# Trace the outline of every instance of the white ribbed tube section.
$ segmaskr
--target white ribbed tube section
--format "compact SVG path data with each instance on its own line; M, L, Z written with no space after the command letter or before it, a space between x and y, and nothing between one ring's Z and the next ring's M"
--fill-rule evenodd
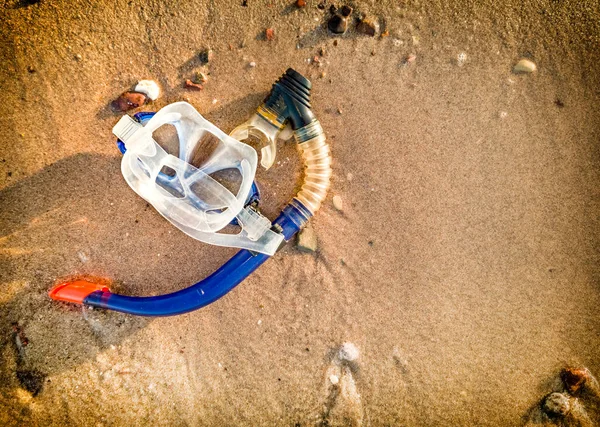
M326 142L325 134L321 134L309 140L298 145L304 160L305 169L304 173L305 175L303 184L300 191L294 198L300 201L314 215L318 210L325 199L330 185L330 179L332 174L331 163L332 160L329 146Z

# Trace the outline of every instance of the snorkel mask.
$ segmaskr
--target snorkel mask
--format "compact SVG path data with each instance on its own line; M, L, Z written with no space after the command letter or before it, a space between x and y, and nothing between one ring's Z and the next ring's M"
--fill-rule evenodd
M121 171L129 186L175 226L193 238L214 245L243 248L262 253L273 255L283 240L283 236L271 230L271 222L263 216L251 205L245 206L250 197L257 166L257 153L253 148L229 136L205 119L187 102L178 102L164 107L143 125L129 116L123 116L113 129L113 133L123 142L126 150L121 163ZM153 137L153 133L166 124L174 126L179 140L179 157L168 153ZM234 180L238 187L236 194L212 176L224 171L233 172L239 178ZM218 233L235 219L242 229L238 234Z
M138 113L132 118L124 115L112 131L120 138L117 143L123 155L121 172L131 188L155 207L158 212L178 228L190 236L206 243L243 248L210 276L189 287L170 294L148 297L125 296L110 292L105 280L79 279L59 283L49 291L50 298L143 316L165 316L185 313L205 306L226 294L275 253L283 241L288 241L302 229L319 208L326 196L331 175L331 156L321 125L312 112L310 102L311 82L291 68L274 84L270 93L250 119L238 127L228 136L204 118L189 103L179 102L166 106L157 113ZM289 123L304 161L304 181L301 189L272 223L257 211L259 196L254 180L257 164L257 155L253 148L239 141L251 136L259 138L263 144L261 164L268 168L274 162L276 138ZM168 152L155 140L157 131L166 125L173 125L179 139L178 156ZM225 184L218 174L233 172L238 175L237 189ZM230 224L242 227L238 234L220 233Z

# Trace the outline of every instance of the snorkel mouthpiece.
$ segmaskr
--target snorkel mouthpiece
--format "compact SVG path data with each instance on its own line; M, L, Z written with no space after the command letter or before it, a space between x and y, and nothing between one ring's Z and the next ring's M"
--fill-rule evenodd
M204 120L189 104L179 103L170 108L166 107L154 116L150 113L139 113L135 116L138 123L132 123L129 118L123 118L117 129L120 135L131 142L129 148L127 142L119 140L117 144L127 160L125 177L132 188L146 199L153 199L154 193L141 191L149 176L167 186L172 185L170 177L161 175L161 166L170 165L183 179L184 189L189 189L189 180L203 178L206 191L216 201L206 210L206 200L198 199L182 207L180 201L163 194L157 210L177 227L191 236L209 243L234 246L227 235L216 241L211 229L199 227L209 222L192 223L194 208L219 218L213 211L215 207L244 207L236 210L238 223L246 229L243 246L237 239L235 247L244 247L212 274L192 286L170 294L147 297L128 296L111 293L108 288L92 281L74 280L61 283L49 292L53 299L88 305L143 316L167 316L181 314L201 308L224 296L266 261L275 252L270 250L254 251L255 244L265 248L261 241L273 235L278 239L271 238L272 245L278 244L277 239L288 241L305 226L309 219L316 213L326 196L332 171L330 150L321 125L312 112L310 102L311 82L293 69L289 69L274 84L270 93L249 120L232 131L230 137L236 139L225 145L242 152L245 148L235 146L252 135L267 144L262 150L261 165L267 169L274 163L277 137L286 125L290 124L304 162L304 180L301 189L271 224L250 206L248 199L243 203L244 192L229 195L207 178L214 168L210 162L196 170L185 164L187 157L177 158L160 153L159 146L153 143L148 146L154 150L138 154L138 137L144 136L143 131L150 130L160 121L171 123L185 130L180 135L197 135L198 129L207 129L224 141L228 140L219 129ZM251 183L255 170L245 171L244 165L248 157L238 155L238 160L227 167L238 167ZM223 157L217 165L219 170L226 163ZM190 152L182 142L181 152ZM142 128L145 122L150 123L147 129ZM232 162L236 157L227 156ZM181 212L175 217L178 208ZM187 117L187 122L180 120Z

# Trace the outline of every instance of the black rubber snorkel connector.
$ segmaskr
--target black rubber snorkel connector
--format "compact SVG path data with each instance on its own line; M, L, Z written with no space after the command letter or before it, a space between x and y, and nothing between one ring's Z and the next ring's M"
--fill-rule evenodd
M299 73L290 67L274 84L270 93L265 99L262 104L258 109L258 114L271 123L281 128L285 125L289 119L293 130L297 130L306 126L315 121L315 117L311 109L310 98L312 85L310 81Z

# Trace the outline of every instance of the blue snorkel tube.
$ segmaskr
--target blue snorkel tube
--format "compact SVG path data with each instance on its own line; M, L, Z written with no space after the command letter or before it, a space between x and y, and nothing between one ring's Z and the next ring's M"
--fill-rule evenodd
M282 234L285 241L289 240L305 226L308 221L316 212L326 196L331 175L331 156L322 128L312 112L310 104L311 82L292 69L288 69L284 75L274 84L271 92L257 110L257 114L271 125L280 130L289 122L294 132L294 136L302 153L305 169L304 184L299 192L272 223L272 230ZM210 276L187 288L170 294L148 297L140 297L128 296L111 293L106 285L83 279L73 280L61 283L52 288L49 293L50 297L56 300L71 302L142 316L168 316L186 313L203 307L224 296L265 262L271 256L242 249L226 262ZM247 204L257 201L259 196L257 187L253 185ZM153 113L137 113L136 118L140 123L150 118ZM124 152L124 145L118 140L119 149Z

